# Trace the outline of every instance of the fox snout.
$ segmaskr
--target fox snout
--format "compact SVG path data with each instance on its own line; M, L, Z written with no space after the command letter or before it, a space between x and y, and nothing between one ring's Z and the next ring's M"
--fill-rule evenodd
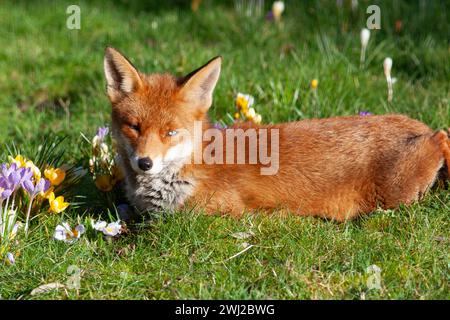
M151 174L149 175L158 174L162 170L164 166L163 164L163 160L161 156L157 156L152 158L148 156L133 155L129 158L130 164L133 170L138 174Z

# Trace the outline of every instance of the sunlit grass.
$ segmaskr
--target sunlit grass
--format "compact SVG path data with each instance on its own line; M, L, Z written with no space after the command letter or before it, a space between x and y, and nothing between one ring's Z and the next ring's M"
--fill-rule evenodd
M249 18L236 13L232 2L219 5L205 2L194 15L188 7L118 2L81 2L81 31L65 29L65 4L58 2L2 2L0 12L0 160L7 160L7 145L14 143L29 157L35 156L45 134L67 136L61 161L86 167L89 147L81 135L93 136L97 127L108 123L110 107L104 91L103 50L106 45L112 45L128 56L139 69L148 73L169 71L179 75L186 74L218 54L224 57L222 73L214 97L210 118L230 123L234 111L234 95L240 91L255 96L255 107L266 123L355 114L363 110L378 114L399 112L423 121L436 129L450 127L450 60L448 38L448 3L437 9L438 2L427 2L427 11L418 11L419 1L378 1L382 11L382 30L372 32L366 55L365 67L360 70L360 29L365 26L365 8L362 0L358 13L352 14L349 8L336 11L336 1L286 2L283 24L275 25L256 17ZM63 221L88 225L90 216L114 214L98 210L106 200L95 187L89 176L75 189L84 205L72 206L61 215L42 214L32 222L29 239L22 246L14 266L0 265L0 297L13 299L68 298L152 299L157 298L267 298L306 299L449 298L449 190L434 190L419 204L387 212L378 212L353 222L340 224L315 218L268 216L248 216L238 220L227 217L206 216L201 212L182 212L109 242L97 234L86 234L72 245L52 240L54 228ZM80 290L55 290L43 295L31 296L31 291L42 284L54 282L66 283L69 277L67 270L71 264L82 269ZM387 55L393 58L394 100L389 104L382 62ZM368 290L366 268L374 264L381 268L381 290ZM255 235L247 239L236 239L231 234L250 231ZM394 26L397 19L403 20L403 30L396 34ZM310 88L311 79L318 79L317 95ZM254 247L231 259L245 248L244 242Z

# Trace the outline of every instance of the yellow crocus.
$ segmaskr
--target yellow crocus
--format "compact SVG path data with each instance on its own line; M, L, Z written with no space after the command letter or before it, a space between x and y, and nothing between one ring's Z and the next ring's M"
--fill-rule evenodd
M124 172L122 170L117 164L113 165L111 169L112 177L112 184L114 184L121 181L125 178Z
M40 196L45 199L49 199L52 193L54 197L53 191L54 193L54 188L53 186L51 187L45 192L41 192L40 195Z
M38 182L41 178L41 172L39 168L31 161L27 161L25 166L28 168L30 168L32 170L35 181Z
M313 79L311 82L311 88L313 89L317 89L318 85L318 81L317 79Z
M109 175L100 175L96 177L95 182L96 187L100 190L104 192L108 192L112 190L114 182L111 176Z
M43 171L45 176L50 182L53 186L57 186L63 182L65 178L66 174L65 171L59 168L49 168Z
M53 213L60 213L66 209L69 205L69 203L64 201L64 197L63 196L59 196L55 198L55 194L52 192L51 192L48 197L49 203L49 211Z
M23 157L23 156L19 154L14 158L10 156L9 157L11 163L15 163L17 167L21 168L26 166L27 159Z
M236 100L236 105L238 108L239 109L244 109L244 110L248 108L248 101L245 97L241 96L238 96Z

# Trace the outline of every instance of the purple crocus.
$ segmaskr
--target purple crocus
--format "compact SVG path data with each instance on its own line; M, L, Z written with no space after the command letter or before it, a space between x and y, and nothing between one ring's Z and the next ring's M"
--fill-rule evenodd
M24 179L21 184L23 188L27 191L31 198L33 198L38 194L42 192L46 192L50 187L50 182L46 179L42 178L35 184L31 181L31 177L27 178L29 179Z
M17 168L16 164L14 163L9 166L7 164L3 163L1 166L1 176L6 177L8 177L13 170L14 172Z
M225 125L220 124L222 123L217 122L213 124L213 128L218 129L225 129L228 127Z
M22 185L23 181L31 179L33 173L32 173L31 169L27 168L17 168L16 164L12 163L9 167L5 164L1 164L0 181L0 192L1 190L0 196L2 200L9 198L17 189L18 187Z
M27 211L25 227L25 234L27 237L28 233L28 232L30 216L32 205L34 199L38 194L42 192L46 192L50 187L50 183L47 179L41 178L35 185L32 180L30 175L29 179L24 179L21 184L24 190L29 194L30 198Z
M274 16L273 11L270 11L266 14L265 18L266 20L271 22L274 21Z
M97 131L97 132L96 136L97 134L98 139L103 140L109 132L109 128L107 127L99 127Z
M9 184L6 179L2 176L0 176L0 202L10 197L12 193L12 190L9 189Z
M366 116L373 115L371 112L367 111L360 111L359 114L361 116Z

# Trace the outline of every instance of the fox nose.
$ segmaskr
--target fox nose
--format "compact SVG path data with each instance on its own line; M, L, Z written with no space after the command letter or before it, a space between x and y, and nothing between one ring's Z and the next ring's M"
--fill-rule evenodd
M139 158L138 161L138 166L141 170L146 171L150 170L152 166L152 161L149 157L145 157L143 158Z

